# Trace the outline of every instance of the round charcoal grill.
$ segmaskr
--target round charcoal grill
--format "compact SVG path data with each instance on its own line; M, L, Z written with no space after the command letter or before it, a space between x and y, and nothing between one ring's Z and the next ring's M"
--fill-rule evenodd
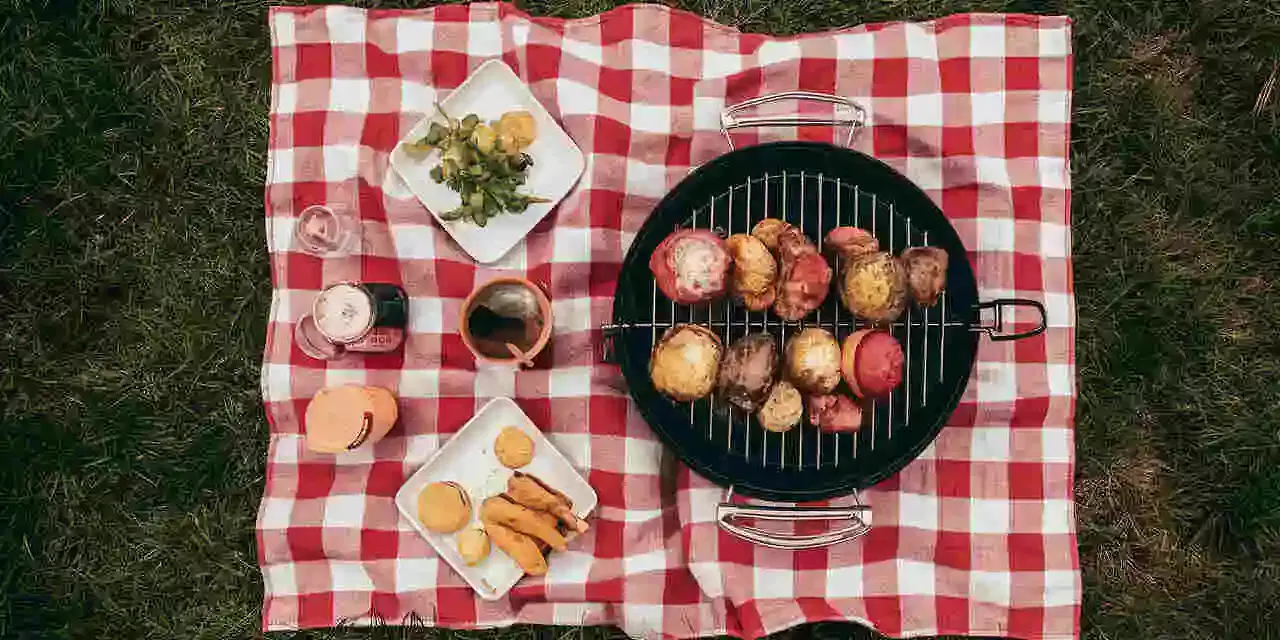
M957 405L968 382L980 336L1000 341L1036 335L1045 328L1044 307L1036 301L1009 299L979 302L975 277L960 239L939 208L915 185L887 165L848 148L814 142L781 142L737 149L695 170L663 199L639 231L623 263L614 302L614 324L604 327L630 392L644 418L687 465L730 491L776 501L810 501L855 493L894 474L916 457L934 438ZM713 396L691 403L676 403L657 392L647 374L651 351L665 330L680 323L697 323L716 331L726 346L749 333L768 331L781 345L802 327L820 326L840 339L868 324L843 308L833 290L819 309L798 322L784 322L770 312L751 312L727 299L699 305L677 305L662 295L648 267L648 258L663 239L678 228L711 229L724 236L746 232L764 218L779 218L800 228L818 247L826 233L837 226L858 226L875 234L882 248L896 255L909 246L938 246L949 253L948 286L936 305L926 309L912 304L890 328L906 353L904 381L889 397L864 404L864 424L857 433L825 433L806 423L786 433L765 432L752 415ZM727 498L720 508L720 526L753 542L786 549L822 546L864 534L863 506L820 508L736 505ZM754 100L727 109L722 119L725 130L743 126L845 124L852 130L861 124L861 109L840 97L792 91ZM833 120L798 117L740 117L740 111L781 99L806 99L834 103L849 110L848 117ZM797 535L743 525L742 520L841 520L843 526L819 534ZM1033 306L1040 314L1038 326L1021 334L1004 334L1002 309L1013 306ZM981 324L982 310L990 308L991 324ZM843 265L835 264L833 286Z

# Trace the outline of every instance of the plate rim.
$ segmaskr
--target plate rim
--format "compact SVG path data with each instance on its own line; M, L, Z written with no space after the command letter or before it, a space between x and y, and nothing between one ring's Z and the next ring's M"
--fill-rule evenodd
M414 531L431 546L437 558L444 560L455 573L483 599L491 601L500 600L527 575L522 573L509 585L487 592L474 582L466 571L456 565L452 557L443 551L425 530L413 511L405 504L412 499L416 510L416 495L409 496L409 487L419 475L425 473L446 454L451 443L458 441L457 437L469 428L474 428L485 413L502 404L509 404L532 425L549 450L569 468L591 495L589 508L575 503L573 512L581 518L587 518L599 506L599 495L573 463L554 444L547 435L513 398L506 396L498 396L491 399L472 415L470 419L433 452L415 471L407 476L396 493L394 499L396 508L401 517L410 524Z

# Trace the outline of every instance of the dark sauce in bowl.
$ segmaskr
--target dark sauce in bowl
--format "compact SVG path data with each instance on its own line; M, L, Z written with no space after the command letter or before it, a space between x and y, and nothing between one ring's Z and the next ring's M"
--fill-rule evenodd
M524 318L510 317L498 314L486 306L475 306L468 318L468 327L474 346L484 355L495 358L511 358L512 354L505 343L510 343L518 347L520 351L526 352L533 348L543 330L543 323L540 317L536 316Z
M510 359L514 357L506 343L512 344L522 352L527 353L536 347L545 325L538 299L526 286L510 283L498 283L486 287L477 297L466 317L466 327L473 347L482 355L497 359Z

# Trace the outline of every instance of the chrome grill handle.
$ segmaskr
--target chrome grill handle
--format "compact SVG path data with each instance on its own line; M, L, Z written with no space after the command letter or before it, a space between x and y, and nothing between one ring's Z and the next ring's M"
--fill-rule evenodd
M980 314L982 310L993 309L993 321L991 325L979 324L971 327L971 330L984 333L993 341L1006 341L1032 337L1043 333L1047 327L1047 314L1044 304L1035 300L1016 298L1003 298L994 300L982 302L976 305L976 309ZM1038 325L1029 330L1015 333L1004 333L1005 323L1003 309L1016 307L1030 307L1036 310L1039 316Z
M849 133L845 142L846 147L851 145L855 132L866 123L866 111L862 106L850 99L837 95L806 91L787 91L753 98L724 108L721 114L721 131L731 150L735 148L729 130L741 128L776 126L849 126ZM839 105L849 108L851 115L844 117L819 117L800 115L741 116L739 112L763 105L785 100L805 100Z
M862 518L861 514L869 512L870 508L859 501L853 505L845 507L801 507L781 505L741 505L731 502L732 492L730 488L723 502L717 505L716 517L718 526L731 534L744 540L767 547L786 550L799 550L825 547L855 539L867 533L871 528ZM850 523L840 528L818 534L786 534L769 531L733 522L738 519L747 519L777 521L840 521Z

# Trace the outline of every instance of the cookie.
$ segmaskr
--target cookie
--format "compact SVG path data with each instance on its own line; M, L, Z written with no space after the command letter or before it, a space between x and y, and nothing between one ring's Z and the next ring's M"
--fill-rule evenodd
M490 552L490 543L488 534L482 529L472 528L458 533L456 538L459 554L467 565L473 566L483 561Z
M457 484L450 482L435 482L425 486L418 498L418 515L420 520L427 529L441 533L454 533L471 521L471 504L466 492Z
M534 445L532 439L521 430L515 427L508 426L503 428L495 440L494 451L498 459L504 466L514 469L527 465L533 459Z

